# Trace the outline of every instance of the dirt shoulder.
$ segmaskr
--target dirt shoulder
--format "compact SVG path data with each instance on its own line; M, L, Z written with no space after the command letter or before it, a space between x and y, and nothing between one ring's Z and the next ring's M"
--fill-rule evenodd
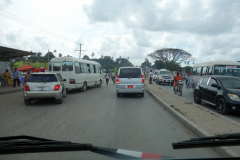
M148 89L171 107L177 111L189 120L204 130L209 134L213 136L220 134L239 133L240 131L240 124L237 123L218 115L214 113L209 110L205 109L200 106L196 104L186 100L170 92L163 89L159 86L157 86L153 84L148 84L148 83L147 79L145 84ZM229 148L238 153L240 153L240 147L229 147Z

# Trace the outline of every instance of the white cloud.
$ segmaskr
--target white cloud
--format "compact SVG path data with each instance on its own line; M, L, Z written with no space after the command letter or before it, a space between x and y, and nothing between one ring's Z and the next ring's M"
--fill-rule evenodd
M0 45L26 50L41 51L44 55L48 49L52 50L56 50L65 56L70 55L75 57L79 57L79 52L74 50L79 50L79 43L84 43L83 48L82 56L86 54L90 56L93 51L97 58L103 55L108 55L116 58L120 56L125 57L129 57L131 62L139 66L144 60L148 54L157 49L171 47L181 48L191 53L197 60L197 62L221 59L226 59L235 61L240 60L240 56L239 52L240 48L240 19L239 15L240 11L240 0L234 0L229 1L223 0L177 0L118 0L114 1L104 0L83 1L73 0L69 1L63 0L40 1L24 0L13 1L5 0L0 0L1 11L0 12ZM13 14L30 22L47 29L62 36L67 37L68 40L32 28L18 23L8 17L1 15L10 13Z

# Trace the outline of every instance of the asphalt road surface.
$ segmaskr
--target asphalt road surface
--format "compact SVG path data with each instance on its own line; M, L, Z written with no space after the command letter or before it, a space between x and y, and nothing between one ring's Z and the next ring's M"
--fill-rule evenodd
M185 84L185 81L184 84L182 95L181 97L185 98L185 99L190 101L194 103L194 97L192 88L187 88ZM226 115L221 114L223 116L229 119L238 123L240 123L240 113L228 113L230 114ZM200 105L205 108L210 110L218 114L219 114L216 110L215 107L207 103L203 102ZM172 92L173 86L171 86L166 84L162 84L160 85L159 86L166 90L170 92ZM159 85L158 84L155 83L155 85Z
M140 95L127 95L117 98L116 96L115 85L111 84L107 87L105 83L101 88L89 87L86 92L80 92L77 90L71 90L64 99L63 104L55 104L55 101L47 99L43 100L36 100L29 106L24 105L22 93L20 92L2 95L0 97L0 137L6 136L23 135L35 136L49 139L82 143L90 143L97 146L137 151L158 154L173 157L185 158L196 157L217 157L218 155L209 148L203 149L193 149L173 150L170 143L187 140L196 136L173 118L167 111L151 98L149 94L145 93L145 97L140 97ZM15 160L30 160L54 159L58 160L69 159L112 159L112 158L87 151L82 152L67 152L45 153L36 153L26 154L8 155L0 156L0 159Z

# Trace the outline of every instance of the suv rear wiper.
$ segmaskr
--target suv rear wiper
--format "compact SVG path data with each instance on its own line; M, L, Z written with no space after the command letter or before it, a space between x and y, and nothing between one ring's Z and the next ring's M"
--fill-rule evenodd
M191 139L189 140L176 143L172 143L173 149L178 149L195 148L212 147L229 146L240 146L240 133L235 133L233 134L225 134L214 136L198 138Z

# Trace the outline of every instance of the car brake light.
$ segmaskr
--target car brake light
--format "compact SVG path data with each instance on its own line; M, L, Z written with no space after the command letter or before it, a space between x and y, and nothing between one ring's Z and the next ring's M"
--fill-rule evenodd
M55 85L54 87L54 91L58 91L60 87L59 83L58 85Z
M75 79L69 79L69 83L71 84L75 84Z
M141 78L142 76L142 83L144 83L144 76L142 74Z
M119 76L118 74L116 83L119 84Z
M27 84L25 87L25 91L30 91L30 88Z

